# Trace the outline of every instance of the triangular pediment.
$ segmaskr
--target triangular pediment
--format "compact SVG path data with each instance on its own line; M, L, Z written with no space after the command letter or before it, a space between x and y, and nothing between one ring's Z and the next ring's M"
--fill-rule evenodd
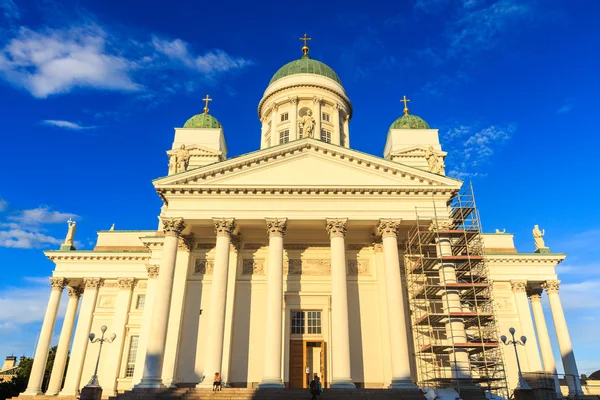
M399 150L393 151L390 155L399 156L399 155L406 156L424 156L428 151L429 146L423 145L416 145L408 147ZM438 150L434 150L434 153L438 155L446 156L447 152L442 151Z
M460 188L462 182L446 177L349 149L329 144L313 139L302 139L297 141L247 154L224 161L155 180L154 184L157 189L205 187L220 188L312 188L316 187L339 188L391 188L444 187L451 190Z

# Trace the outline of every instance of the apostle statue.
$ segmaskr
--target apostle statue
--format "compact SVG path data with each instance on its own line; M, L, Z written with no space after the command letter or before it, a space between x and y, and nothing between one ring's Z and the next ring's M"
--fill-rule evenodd
M535 225L532 232L533 234L534 242L537 250L546 248L543 237L545 234L545 230L540 230L538 226L539 225Z
M428 163L428 167L429 171L438 174L444 174L445 165L441 156L437 154L434 150L433 146L429 146L425 154L425 158Z
M76 222L69 218L68 222L67 220L68 226L68 230L64 245L68 245L73 246L74 244L74 237L76 229Z
M302 129L302 137L314 137L315 120L312 116L312 112L309 108L306 112L301 118L299 122L300 129L301 127Z
M187 164L190 157L189 152L185 147L185 144L182 144L180 148L177 152L175 156L176 158L176 173L182 172L186 171L187 167Z

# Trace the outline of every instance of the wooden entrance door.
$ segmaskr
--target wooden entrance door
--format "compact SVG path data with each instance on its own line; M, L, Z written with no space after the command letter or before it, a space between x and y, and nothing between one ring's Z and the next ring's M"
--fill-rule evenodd
M303 388L304 386L305 375L304 370L304 359L305 345L304 341L300 340L290 340L290 357L289 380L289 388Z

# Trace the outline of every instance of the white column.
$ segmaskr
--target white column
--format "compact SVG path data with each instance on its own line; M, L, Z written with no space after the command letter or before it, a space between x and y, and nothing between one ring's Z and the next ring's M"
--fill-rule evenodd
M337 145L341 145L341 136L340 115L340 111L341 107L339 103L335 103L333 109L334 109L332 117L332 121L334 128L332 134L332 143Z
M90 331L91 327L99 289L102 284L102 279L98 278L83 278L84 291L82 298L81 305L69 361L64 385L59 395L62 396L73 396L79 393L81 379L89 338Z
M121 365L126 332L126 326L132 299L133 289L135 281L134 278L118 278L119 291L116 297L115 315L108 331L114 332L116 336L115 340L108 346L105 349L108 353L105 363L104 372L105 379L103 383L104 387L104 393L110 396L116 395L117 391L117 380Z
M346 136L344 146L348 148L350 147L349 130L349 119L350 119L349 115L346 115L344 118L344 132Z
M548 280L542 284L548 295L550 305L555 328L564 369L569 389L569 396L583 396L580 378L566 321L558 292L560 280Z
M51 285L51 293L42 326L31 371L27 388L23 395L35 395L42 394L42 385L49 351L52 339L56 319L63 289L66 284L65 278L59 277L50 277Z
M347 276L345 239L347 219L327 219L326 224L326 229L330 236L331 248L331 303L332 322L331 326L332 334L331 346L332 362L332 373L331 388L355 388L351 378L350 355L349 326L347 292Z
M297 118L298 114L298 96L294 96L290 98L291 107L290 116L290 141L300 139L299 134Z
M145 302L142 318L142 322L139 333L139 340L132 382L135 386L140 382L143 374L145 359L150 328L152 321L152 313L160 268L158 265L148 264L146 268L148 275L148 280L146 281ZM162 228L162 221L161 223L161 230Z
M526 345L524 347L527 357L527 364L529 368L522 368L526 371L533 372L542 370L538 346L528 301L526 292L527 288L527 280L512 280L510 281L519 317L521 331L521 335L526 336L527 340Z
M313 99L313 103L316 107L315 116L314 114L315 124L315 130L313 136L316 139L320 140L321 136L321 132L322 126L321 122L322 120L322 108L321 110L323 100L314 96Z
M467 350L465 349L454 348L450 356L451 369L453 378L458 379L467 380L471 377L469 357ZM451 344L454 343L467 343L468 341L464 325L464 320L459 317L450 317L446 323L446 332ZM444 312L451 313L458 313L462 312L462 307L458 290L445 288L442 297L442 305ZM457 282L455 264L442 261L439 270L440 283L443 285ZM448 256L452 256L452 249L449 237L441 236L438 241L437 251L440 257Z
M401 220L383 219L379 221L378 230L382 236L383 246L387 311L392 369L392 377L391 388L415 388L416 386L411 380L409 347L407 325L406 327L405 303L401 281L400 267L398 250L397 233Z
M233 218L214 218L214 222L216 238L215 257L212 280L210 302L207 312L208 323L206 335L207 336L203 380L196 386L202 388L207 388L212 387L213 377L216 372L221 373L222 363L226 306L227 283L231 238L235 226Z
M545 318L541 302L541 297L543 290L541 288L528 291L528 296L530 300L540 347L544 371L553 374L556 374L556 366ZM555 388L558 398L562 398L563 396L560 388L560 384L557 375L554 375Z
M266 222L269 239L269 255L267 271L267 303L265 306L265 315L267 323L265 330L264 371L262 381L260 385L261 388L284 388L281 374L282 368L282 321L283 287L283 237L285 233L287 219L281 219L267 218Z
M164 386L162 380L162 372L164 352L168 327L168 323L175 265L177 253L179 236L185 228L185 224L182 218L162 218L165 237L163 247L154 303L152 310L152 317L145 358L144 369L142 379L136 388L160 388Z
M271 107L271 141L270 146L278 145L279 143L279 133L277 129L277 114L278 106L275 102Z
M59 339L57 350L54 361L50 380L46 394L52 396L57 395L61 389L70 345L80 296L82 291L79 287L67 287L68 291L69 299Z
M178 358L184 307L187 285L187 279L189 268L190 256L194 249L195 245L195 239L192 233L191 235L182 236L179 240L178 253L174 275L174 279L169 317L169 325L164 356L162 377L164 385L173 387L176 379L176 367Z

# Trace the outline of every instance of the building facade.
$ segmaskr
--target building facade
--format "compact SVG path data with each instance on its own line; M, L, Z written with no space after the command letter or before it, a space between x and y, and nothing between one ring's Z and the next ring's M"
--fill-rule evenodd
M44 253L56 264L50 280L52 288L26 395L39 395L61 296L69 296L47 395L75 396L93 375L99 346L89 344L88 336L105 324L116 339L102 351L98 374L105 396L131 389L182 386L211 387L215 371L232 387L306 387L308 374L321 376L325 387L352 388L479 387L504 396L519 383L515 356L498 338L511 327L530 340L518 350L523 371L556 373L548 330L541 307L542 296L550 302L565 371L570 376L568 394L581 394L581 385L560 300L556 267L566 255L549 252L538 229L535 253L517 253L511 233L482 233L471 187L445 175L443 150L436 130L408 110L406 97L404 112L390 127L382 158L350 149L351 103L337 74L328 66L311 58L305 45L302 57L283 66L272 78L257 108L261 123L260 150L228 159L223 126L208 111L208 106L175 131L167 175L152 182L163 202L157 230L127 231L99 231L94 250L76 250L73 245L76 224L72 223L62 249ZM72 356L65 372L65 364L69 348Z

